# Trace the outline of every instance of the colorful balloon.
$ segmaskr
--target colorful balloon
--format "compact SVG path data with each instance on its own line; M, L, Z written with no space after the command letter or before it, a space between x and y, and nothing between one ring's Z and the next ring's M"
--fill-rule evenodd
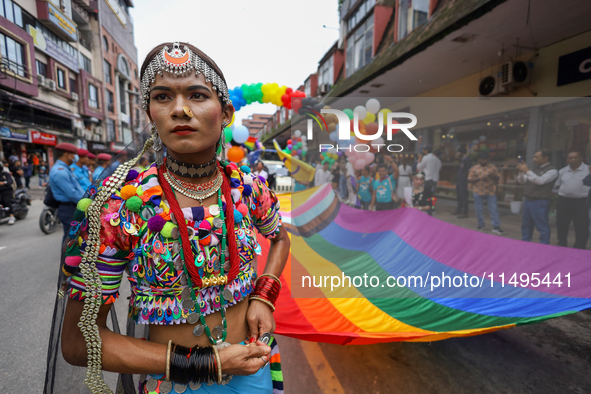
M233 141L239 144L241 144L247 141L249 136L249 131L247 127L243 125L236 125L233 130L232 137Z
M244 157L244 150L238 146L234 146L229 149L227 153L228 159L229 160L236 163L241 161Z
M365 107L369 113L376 114L377 114L380 109L381 104L380 103L378 99L372 98L367 101Z

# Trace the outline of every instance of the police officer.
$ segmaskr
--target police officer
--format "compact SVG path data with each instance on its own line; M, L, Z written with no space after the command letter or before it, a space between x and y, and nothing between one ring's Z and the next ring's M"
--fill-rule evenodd
M91 184L89 171L87 165L89 161L88 157L89 151L85 149L78 149L76 154L77 159L70 166L70 168L73 172L75 176L83 191L86 191Z
M58 217L63 224L64 238L68 235L76 208L77 202L84 196L84 191L78 182L73 172L70 167L74 162L77 156L78 149L73 144L67 143L60 143L55 148L55 152L58 159L51 169L50 174L50 184L51 190L55 199L61 203L58 209Z
M97 157L98 161L98 165L96 167L93 174L93 181L96 181L101 175L101 174L106 168L108 164L112 157L112 156L106 153L99 153Z

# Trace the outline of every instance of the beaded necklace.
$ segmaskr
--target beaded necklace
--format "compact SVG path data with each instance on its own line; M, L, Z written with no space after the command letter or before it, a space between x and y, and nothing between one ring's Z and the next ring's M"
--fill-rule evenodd
M193 331L194 335L198 336L206 332L211 343L220 349L231 345L225 341L227 334L227 324L225 315L226 309L226 298L232 296L229 289L225 289L225 285L230 282L236 277L239 266L237 251L234 231L227 232L228 225L233 229L233 206L228 181L224 180L222 189L218 189L218 206L223 207L221 196L223 192L227 202L226 206L227 214L222 208L220 212L222 227L221 247L220 260L220 278L212 278L213 284L224 288L220 298L222 319L222 326L216 326L212 333L205 321L205 317L197 311L197 298L195 294L194 285L200 288L205 287L198 270L206 262L200 250L195 258L188 235L187 227L183 225L179 226L181 248L184 253L180 253L183 264L183 268L187 279L189 291L182 291L183 309L195 309L195 313L190 313L186 318L188 323L195 324L199 320L201 324L196 326ZM163 190L173 213L176 217L183 218L181 223L184 223L184 216L176 199L176 195L170 184L165 181L164 172L159 167L158 176ZM225 249L227 240L230 251L230 271L228 277L224 277L224 268L226 256ZM214 282L218 279L218 283Z
M205 189L201 191L189 190L185 187L173 176L167 172L163 174L166 180L175 191L177 191L187 197L197 200L201 206L203 200L212 196L219 190L223 182L223 176L220 172L213 182L213 187Z
M180 179L175 175L167 169L167 173L169 177L179 185L189 190L197 192L202 192L206 191L210 189L215 185L216 181L220 175L216 172L216 176L213 180L203 183L199 184L195 184L183 181L184 180Z

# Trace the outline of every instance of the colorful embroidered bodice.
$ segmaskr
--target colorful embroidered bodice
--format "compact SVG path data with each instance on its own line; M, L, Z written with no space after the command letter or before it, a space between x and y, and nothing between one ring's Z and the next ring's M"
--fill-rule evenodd
M136 323L171 324L184 322L190 310L183 309L181 294L188 285L180 255L179 220L172 215L158 180L157 169L154 164L141 173L131 171L124 186L108 200L101 211L101 245L97 265L102 282L103 303L115 302L124 271L127 271L132 293L129 305L129 315ZM240 170L233 164L226 164L225 171L229 175L234 211L234 228L240 261L239 275L224 287L232 293L226 295L226 305L231 306L239 302L250 294L255 277L255 254L260 254L261 248L256 239L255 228L265 237L272 238L278 233L281 222L278 199L266 186L263 180L251 174L249 168L244 166ZM204 315L220 310L223 286L216 286L215 282L220 275L220 241L222 230L220 210L225 209L228 202L222 199L222 208L215 204L208 207L191 207L182 209L196 259L194 263L199 269L200 276L204 279L204 287L196 289L197 303L196 307ZM71 236L81 230L77 238L68 244L63 272L71 276L68 292L70 299L82 300L86 297L84 279L77 271L86 243L88 219L78 210L72 227ZM229 271L229 259L226 259L225 273Z

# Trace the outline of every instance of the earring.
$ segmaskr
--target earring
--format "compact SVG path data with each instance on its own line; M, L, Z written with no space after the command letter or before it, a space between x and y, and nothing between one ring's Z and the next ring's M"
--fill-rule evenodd
M220 139L218 143L219 145L217 151L218 156L220 160L225 160L225 148L226 144L225 137L225 133L224 131L228 123L228 122L224 121L222 124L222 129Z
M151 133L154 143L153 142L153 147L155 152L156 160L157 165L159 166L163 164L164 160L163 144L158 134L155 123L153 123L151 129Z

